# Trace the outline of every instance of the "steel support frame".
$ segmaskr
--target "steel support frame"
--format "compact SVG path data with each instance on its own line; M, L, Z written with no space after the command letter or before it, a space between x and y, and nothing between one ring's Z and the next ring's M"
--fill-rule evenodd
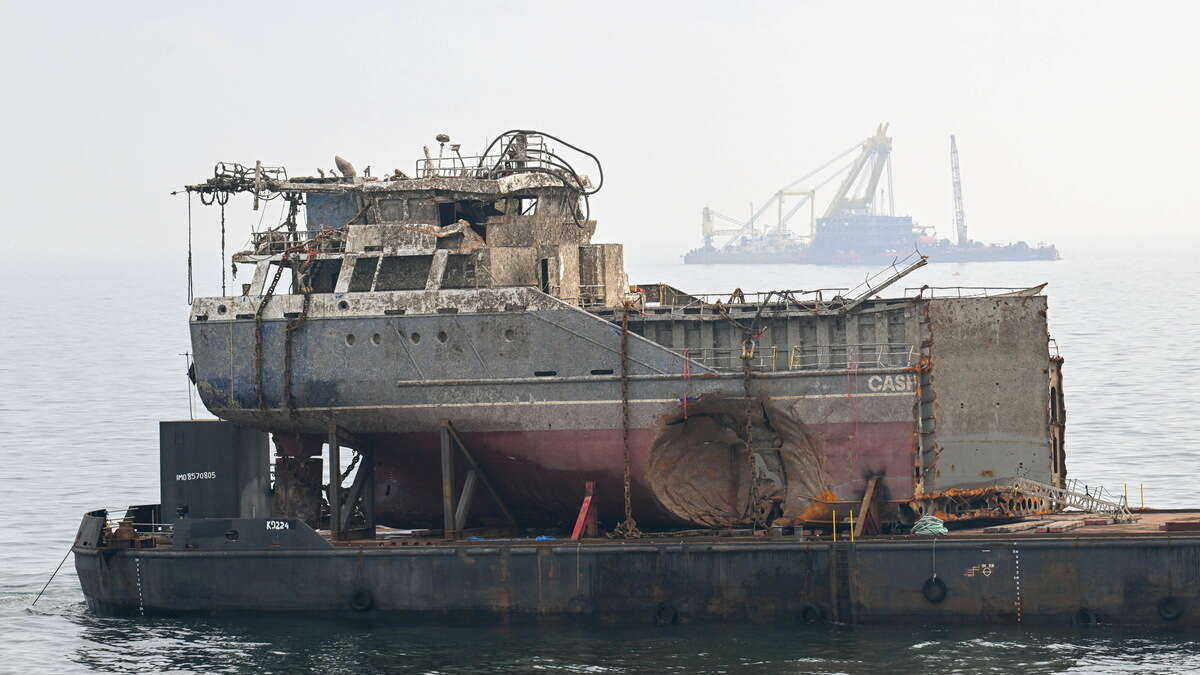
M515 529L517 523L484 471L476 461L451 421L447 419L442 421L439 431L442 475L444 537L448 539L458 539L464 530L477 487L481 484L501 512L508 526ZM468 469L460 496L456 496L455 482L455 445L467 462Z
M344 541L358 539L373 539L376 533L375 510L375 459L374 452L353 435L334 424L328 427L329 469L330 535L334 541ZM344 500L340 474L341 460L341 448L343 444L353 447L361 456L355 479L346 492ZM361 527L350 529L349 525L357 504L365 520Z

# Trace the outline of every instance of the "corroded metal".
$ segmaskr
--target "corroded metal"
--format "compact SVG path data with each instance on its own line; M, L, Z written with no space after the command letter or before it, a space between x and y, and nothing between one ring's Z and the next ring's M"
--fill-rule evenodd
M329 423L370 437L377 459L377 514L384 524L429 526L445 520L437 482L440 420L450 417L514 517L526 524L563 522L575 516L586 480L597 482L596 511L607 528L635 513L639 523L654 527L739 526L827 517L833 502L861 503L874 483L880 524L910 521L926 511L961 516L1030 512L993 485L1020 472L1058 487L1063 481L1061 362L1050 359L1042 289L974 297L878 297L883 288L924 263L921 259L895 264L857 289L696 294L664 284L628 285L620 245L591 243L596 224L583 213L592 181L545 158L536 139L512 132L479 158L432 154L417 163L416 178L337 174L311 178L229 169L190 189L221 203L240 190L289 199L289 217L233 259L255 267L254 281L243 295L195 299L190 316L198 389L207 408L221 418L319 443ZM714 477L684 504L679 486L651 477L651 468L668 466L670 421L682 417L690 438L708 423L735 462L693 467ZM782 439L784 427L804 428L811 457L795 465ZM726 400L739 414L701 420L692 399ZM480 503L470 519L480 526L503 515ZM286 266L294 277L289 290L274 287ZM470 469L458 466L450 477L460 486ZM307 228L295 227L300 208Z

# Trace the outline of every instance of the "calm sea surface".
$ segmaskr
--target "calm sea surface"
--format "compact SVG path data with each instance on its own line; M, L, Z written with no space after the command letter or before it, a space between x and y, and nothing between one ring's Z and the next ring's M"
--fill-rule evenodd
M87 612L70 559L33 610L30 604L69 546L84 510L157 501L157 420L187 417L188 397L182 353L189 347L180 267L132 259L108 265L47 259L45 269L18 262L0 271L0 515L0 672L144 671L499 672L779 672L982 671L1063 672L1200 670L1200 644L1195 633L1152 628L1047 630L918 626L848 630L790 626L594 626L585 624L429 625L328 618L279 617L154 619L100 618ZM1066 358L1067 458L1070 476L1120 492L1127 486L1132 501L1158 507L1200 506L1197 382L1200 378L1200 248L1194 240L1147 250L1081 247L1059 262L930 265L899 284L1028 286L1048 280L1051 331ZM666 282L696 292L854 286L870 268L649 265L640 251L629 250L631 282Z

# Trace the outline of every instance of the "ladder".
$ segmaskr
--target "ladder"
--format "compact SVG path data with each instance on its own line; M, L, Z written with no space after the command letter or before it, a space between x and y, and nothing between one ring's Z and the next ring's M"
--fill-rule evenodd
M1127 523L1135 520L1123 499L1106 499L1102 488L1097 488L1096 492L1086 491L1082 492L1075 488L1076 483L1072 482L1072 487L1058 487L1025 477L1015 477L1012 486L1019 491L1051 502L1061 507L1072 507L1085 512L1106 514L1112 517L1116 523Z

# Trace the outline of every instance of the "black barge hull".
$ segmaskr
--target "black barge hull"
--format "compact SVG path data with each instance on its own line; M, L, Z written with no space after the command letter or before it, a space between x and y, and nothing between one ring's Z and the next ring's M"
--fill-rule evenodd
M88 516L74 548L76 567L90 610L103 614L202 612L408 612L431 616L488 613L498 617L590 615L601 620L668 623L696 621L829 621L852 624L904 621L999 623L1106 623L1119 624L1200 623L1200 536L1174 533L1115 536L952 536L937 542L913 537L832 542L779 537L645 539L634 541L487 541L403 543L399 540L333 545L298 520L285 521L286 530L266 530L282 521L255 519L193 520L191 536L179 536L172 548L96 548L87 533Z

